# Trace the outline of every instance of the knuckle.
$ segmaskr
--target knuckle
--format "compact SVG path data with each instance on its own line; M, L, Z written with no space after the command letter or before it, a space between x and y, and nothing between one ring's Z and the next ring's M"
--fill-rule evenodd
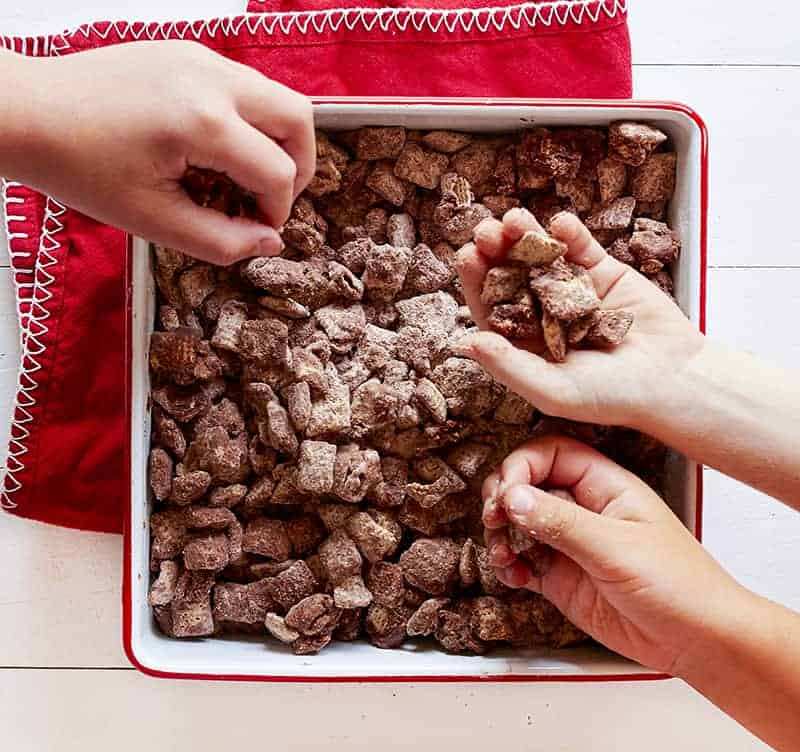
M284 154L276 161L274 168L275 181L282 186L293 186L297 176L297 166L291 158Z
M228 128L226 120L217 109L205 104L199 104L193 107L189 117L189 122L191 131L205 138L212 139L220 136Z

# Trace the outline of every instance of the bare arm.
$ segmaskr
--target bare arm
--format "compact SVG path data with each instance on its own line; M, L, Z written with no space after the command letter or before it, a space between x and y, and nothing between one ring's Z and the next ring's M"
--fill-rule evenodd
M701 636L697 644L676 667L676 675L682 678L708 699L751 731L778 750L797 750L800 746L800 659L800 615L752 593L743 591L739 602L732 601L725 620L712 631Z
M520 587L540 593L555 604L571 621L605 645L649 667L680 677L743 725L779 750L800 750L800 616L750 592L733 580L690 534L653 491L640 480L590 448L567 438L551 436L533 440L514 451L484 485L484 515L491 561L500 580L512 587ZM513 555L506 534L509 522L529 532L558 551L548 572L535 577L525 561ZM540 489L536 485L568 489L578 503L572 503Z
M652 407L640 415L636 427L689 456L728 475L775 497L800 510L800 375L794 375L762 362L750 355L707 341L702 349L676 377L672 388L674 396L670 404Z

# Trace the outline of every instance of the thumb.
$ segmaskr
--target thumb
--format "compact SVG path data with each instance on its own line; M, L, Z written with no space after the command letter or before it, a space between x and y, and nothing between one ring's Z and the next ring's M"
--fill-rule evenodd
M468 334L458 340L454 348L457 354L474 360L482 366L498 381L548 415L560 415L567 400L576 400L574 383L566 378L559 368L536 354L515 346L504 337L494 332L482 331Z
M601 576L613 558L614 551L618 551L618 522L591 511L576 503L531 486L514 486L504 494L503 503L510 521L535 537L541 542L549 545L567 556L592 576Z

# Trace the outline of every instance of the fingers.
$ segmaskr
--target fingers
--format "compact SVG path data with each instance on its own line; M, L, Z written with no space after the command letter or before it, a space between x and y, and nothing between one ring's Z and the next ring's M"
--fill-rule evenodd
M550 234L568 245L567 260L584 267L589 271L597 293L600 298L604 298L609 291L630 268L608 255L604 248L598 243L578 217L568 212L562 212L552 219L550 225Z
M508 520L500 500L500 496L501 490L499 473L495 472L486 478L482 486L482 497L484 501L484 506L482 516L484 526L488 529L494 529L501 528L508 524Z
M523 208L515 208L508 211L503 217L502 222L494 218L488 218L480 222L473 232L477 252L490 262L499 263L505 254L507 249L525 233L530 230L544 231L532 213Z
M199 259L221 265L228 265L236 261L253 256L271 256L279 254L284 246L277 231L269 226L240 217L231 218L216 210L198 206L180 188L174 191L149 195L146 213L136 222L136 231L151 241L173 248L178 248Z
M288 219L294 197L297 168L293 159L274 141L244 121L238 120L226 129L214 146L214 164L197 164L201 167L208 167L227 174L234 182L254 194L260 210L268 223L277 229Z
M581 506L532 486L515 486L506 492L503 498L504 506L511 522L567 556L593 576L602 576L611 560L621 538L619 527L628 523L600 515Z
M462 286L466 302L477 326L481 329L487 329L488 308L481 302L481 292L484 278L489 269L489 265L484 258L477 250L475 243L468 243L459 250L456 259L456 267Z
M470 334L459 340L455 348L459 355L470 358L481 364L498 381L546 413L553 415L558 412L557 400L562 404L569 404L574 395L575 387L558 365L546 361L537 355L514 346L507 339L496 333L484 331Z
M544 232L544 229L532 213L524 208L514 208L507 211L503 217L503 232L506 242L509 246L521 238L524 233L530 231Z
M632 490L648 495L652 493L640 480L611 460L585 444L563 436L544 436L528 442L519 447L504 460L499 471L499 487L506 490L518 485L545 485L558 488L570 489L578 504L596 513L602 513L609 504Z
M246 72L241 89L237 97L237 108L240 115L245 121L280 144L296 164L296 176L294 182L293 199L303 190L314 174L316 167L316 152L312 104L308 98L280 84L245 66L240 66Z

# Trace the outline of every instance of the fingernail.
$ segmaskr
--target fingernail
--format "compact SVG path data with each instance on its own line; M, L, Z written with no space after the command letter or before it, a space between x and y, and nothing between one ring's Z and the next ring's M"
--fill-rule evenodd
M487 504L496 505L500 484L500 479L496 477L491 483L488 488L488 492L484 501Z
M258 255L265 256L275 256L282 252L284 245L277 233L273 236L266 236L260 240L257 249Z
M510 548L504 544L495 544L490 550L488 559L491 566L500 567L508 567L514 559L514 555Z
M504 496L505 507L509 515L517 519L517 521L526 519L534 507L535 501L535 497L533 488L529 486L516 486L508 491Z

